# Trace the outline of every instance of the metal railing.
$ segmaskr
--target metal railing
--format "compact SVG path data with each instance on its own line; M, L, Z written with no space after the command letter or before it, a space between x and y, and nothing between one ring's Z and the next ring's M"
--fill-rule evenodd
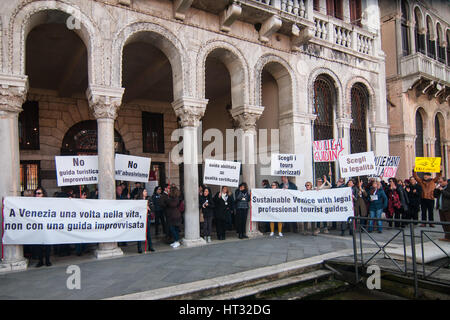
M442 268L450 265L450 255L433 239L428 235L434 233L445 234L449 232L433 230L421 230L419 235L415 235L416 224L432 224L438 226L449 226L450 222L441 222L401 219L387 219L363 217L349 217L348 222L353 232L353 245L356 283L360 283L361 279L358 270L359 266L358 261L357 234L359 234L360 259L361 267L363 268L367 267L369 262L377 256L380 252L384 254L384 258L388 258L403 276L408 276L407 238L410 238L411 248L412 273L414 284L414 295L417 299L419 292L418 283L419 279L438 282L436 278L431 279L432 275ZM445 254L446 259L441 263L431 272L427 274L425 268L425 254L424 239L428 239ZM362 224L361 222L370 222L371 220L374 224L373 228L377 228L376 223L382 221L380 223L387 222L393 225L399 224L405 227L389 227L383 226L383 228L395 229L396 232L383 244L373 236L367 226L369 223ZM401 234L403 249L403 257L404 263L402 267L385 249L387 246L393 242ZM362 238L365 233L368 237L379 249L370 258L365 261L364 257L363 242ZM417 266L416 239L420 239L422 259L422 274L419 274ZM408 229L410 234L405 234Z

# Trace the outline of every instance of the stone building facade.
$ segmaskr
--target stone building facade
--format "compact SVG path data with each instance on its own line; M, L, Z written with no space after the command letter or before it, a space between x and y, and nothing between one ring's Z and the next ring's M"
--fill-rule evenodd
M415 156L435 157L442 157L442 166L444 175L448 176L449 172L450 133L448 123L450 115L450 56L448 44L450 37L450 11L448 1L403 1L380 1L382 48L386 55L386 76L390 131L389 136L390 150L392 155L398 155L402 157L399 169L398 176L405 178L410 177L414 164Z
M91 151L99 155L99 198L115 199L114 152L125 151L131 155L146 156L159 163L164 176L183 186L186 204L184 246L203 244L199 232L197 187L202 177L197 142L201 134L214 127L224 134L230 128L242 130L242 144L236 144L233 154L239 153L246 157L257 154L260 129L279 130L272 143L278 153L304 153L306 173L294 180L300 187L331 169L339 173L336 164L314 165L312 161L312 141L342 137L347 154L372 150L378 155L389 155L389 150L384 59L380 34L380 12L377 0L346 1L312 0L213 0L14 0L1 3L0 38L0 144L0 157L0 196L19 195L21 190L20 166L34 161L39 164L40 182L51 193L57 189L54 162L55 155ZM261 179L270 177L262 164L244 163L241 180L247 182L250 188L259 187ZM21 268L25 266L21 246L5 246L4 268ZM179 142L171 140L172 132L179 127L183 134L183 163L179 165L169 160L169 151ZM122 253L115 243L99 244L98 257L111 256ZM146 126L157 127L160 118L164 128L155 129L155 145L145 148ZM18 118L27 103L31 113L38 108L38 126L31 120ZM93 130L94 134L84 140L82 146L91 144L90 148L69 148L76 139ZM26 139L38 130L39 136L34 143ZM249 235L256 231L256 225L248 223ZM216 156L223 156L225 150L216 150Z

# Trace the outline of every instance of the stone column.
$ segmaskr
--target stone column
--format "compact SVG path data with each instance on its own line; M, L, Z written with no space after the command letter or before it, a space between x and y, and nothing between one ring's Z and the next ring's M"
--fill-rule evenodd
M338 118L337 120L336 118L336 123L338 130L338 138L342 138L343 145L344 149L342 153L343 155L347 154L351 154L351 144L350 127L353 120L348 118ZM340 174L339 161L336 161L336 177L333 177L336 182L338 177L340 177Z
M197 140L197 131L200 124L200 120L203 116L205 112L208 100L204 99L197 99L184 97L172 103L175 113L180 120L183 131L183 155L184 177L184 188L185 210L184 218L185 224L185 230L184 237L182 241L182 245L190 247L202 245L206 243L200 236L199 207L199 199L198 188L199 184L198 173L198 163L203 159L198 159Z
M26 99L28 87L28 80L26 76L18 76L0 75L0 162L1 166L0 175L0 198L8 196L20 196L20 162L19 143L18 120L19 113L22 111L22 105ZM0 272L23 270L27 268L28 262L23 256L23 245L4 245L2 262L0 265ZM3 225L3 221L0 222L0 229Z
M117 113L120 106L124 89L91 85L86 92L91 110L94 116L97 120L98 152L98 162L99 176L98 183L99 199L115 199L115 159L114 136L114 122L117 116ZM116 242L110 242L106 243L100 243L94 255L100 259L123 255L122 250L118 247Z
M256 122L262 114L265 107L248 105L243 106L235 107L231 109L231 116L237 121L239 129L242 129L241 144L241 160L242 165L243 181L247 183L249 190L256 187L255 174L257 155L257 148ZM250 223L251 216L251 212L249 211L246 228L247 236L251 237L255 237L262 234L258 230L258 226L257 222Z
M408 33L409 38L410 50L410 54L412 54L416 53L415 27L415 23L413 22L408 22L408 27L409 35Z

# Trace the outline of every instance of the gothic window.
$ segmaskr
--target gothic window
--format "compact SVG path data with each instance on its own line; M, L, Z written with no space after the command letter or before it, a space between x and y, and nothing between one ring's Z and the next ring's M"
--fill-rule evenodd
M416 51L421 53L425 54L425 37L424 35L419 33L420 27L421 27L420 24L421 20L420 19L420 12L418 8L416 8L414 12L415 16L415 35L416 47Z
M405 1L401 1L401 14L402 12L401 19L401 26L402 46L402 50L403 56L406 56L410 54L409 47L408 25L408 13L407 4Z
M327 0L326 5L327 3L327 15L329 15L337 18L343 20L343 9L342 0Z
M330 80L323 76L319 76L314 84L314 96L313 98L314 112L317 116L314 122L314 140L326 140L334 138L334 118L333 107L335 103L335 94L334 87ZM324 162L315 163L315 175L316 179L328 174L330 165L334 176L334 166L332 163Z
M19 145L21 150L40 150L39 135L39 111L38 102L34 101L26 101L22 106L23 111L19 115Z
M144 112L142 112L142 124L143 148L143 152L150 153L164 153L164 123L163 114Z
M351 153L367 152L367 112L369 105L369 96L367 91L365 87L359 84L355 84L351 90L351 111L353 120L350 127L350 135Z
M440 122L438 117L436 114L435 121L435 157L442 157L441 146L441 135Z
M361 15L362 13L361 0L350 0L350 17L351 23L361 27Z
M440 24L437 24L436 31L436 37L437 55L437 60L440 62L445 64L445 47L442 47L441 44L442 40L441 35L442 28L441 30Z
M416 121L416 136L415 145L416 157L423 157L424 155L424 147L423 126L423 121L422 116L419 111L417 111L416 116L415 123Z
M314 0L313 3L313 9L316 11L320 11L320 0Z
M433 30L431 18L428 15L427 20L426 40L427 42L427 55L431 58L436 58L436 54L435 41L432 40L432 32Z

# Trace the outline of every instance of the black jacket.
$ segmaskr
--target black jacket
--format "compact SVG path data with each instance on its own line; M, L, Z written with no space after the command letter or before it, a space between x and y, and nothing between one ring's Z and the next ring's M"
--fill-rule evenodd
M214 212L215 204L210 194L208 197L206 197L202 195L202 196L199 197L199 208L201 208L203 213L204 218L212 217L214 216ZM207 201L208 201L208 206L204 207L203 208L203 204Z
M238 209L249 209L250 195L248 191L241 192L238 188L235 192L235 208Z
M442 196L442 207L441 211L450 211L450 187L447 185L442 191L438 189L435 189L434 192L434 197L437 198L438 202L437 206L438 205L439 207L439 201L441 194Z
M409 206L412 207L416 208L420 207L422 195L422 188L418 183L414 185L410 185L405 188L405 190L408 196L409 202ZM409 189L409 193L408 191L407 189ZM416 192L413 191L416 190Z
M222 197L221 198L221 193L219 192L215 195L214 199L215 207L215 219L226 220L227 216L231 215L232 212L234 207L234 199L232 195L228 195L228 197L226 203Z

